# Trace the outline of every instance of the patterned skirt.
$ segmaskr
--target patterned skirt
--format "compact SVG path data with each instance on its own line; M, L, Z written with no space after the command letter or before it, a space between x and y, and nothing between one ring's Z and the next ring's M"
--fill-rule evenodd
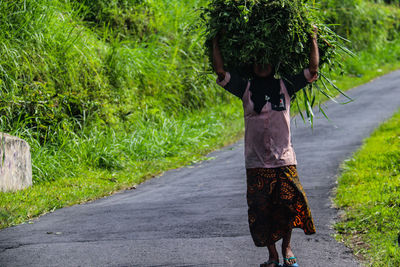
M273 244L285 236L285 234L293 228L301 228L307 236L315 233L315 228L309 207L307 199L298 177L296 166L285 166L277 168L258 168L246 170L247 178L247 188L248 216L250 231L254 242L257 247L262 247Z

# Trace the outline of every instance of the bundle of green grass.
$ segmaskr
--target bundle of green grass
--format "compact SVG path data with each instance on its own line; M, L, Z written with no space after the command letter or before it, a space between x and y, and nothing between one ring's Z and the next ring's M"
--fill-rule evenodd
M314 5L306 0L212 0L202 13L202 17L206 27L206 52L212 57L212 40L216 35L220 37L219 43L226 70L237 69L250 79L252 75L251 66L255 63L264 65L272 63L278 76L283 77L297 73L309 65L310 43L313 26L318 27L318 44L320 51L320 65L327 64L331 69L335 64L335 58L339 49L347 51L341 43L341 38L332 31L323 22L319 15L320 13Z

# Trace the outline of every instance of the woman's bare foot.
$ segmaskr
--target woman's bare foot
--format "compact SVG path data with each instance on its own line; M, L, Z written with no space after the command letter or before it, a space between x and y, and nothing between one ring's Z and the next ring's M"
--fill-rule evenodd
M291 236L291 228L283 238L282 245L282 254L284 258L284 265L292 265L296 263L296 259L294 256L294 254L291 248L290 242Z
M296 259L292 250L290 244L284 245L286 246L282 246L282 254L284 258L284 264L287 265L291 265L295 263L296 263Z
M275 244L271 245L269 245L267 246L269 253L269 258L267 262L263 264L260 265L263 267L274 267L278 266L279 262L279 255L277 250Z

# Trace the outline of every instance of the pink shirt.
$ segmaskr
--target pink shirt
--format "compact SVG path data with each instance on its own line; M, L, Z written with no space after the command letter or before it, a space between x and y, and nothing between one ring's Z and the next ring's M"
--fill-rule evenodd
M245 165L247 169L252 168L274 168L284 166L297 164L296 157L291 141L290 120L290 97L285 86L284 82L280 79L280 94L284 94L286 105L286 109L282 111L276 111L272 109L271 102L268 101L263 107L260 114L254 111L254 104L251 99L250 80L248 83L242 98L244 111L245 129ZM313 78L307 68L303 74L309 83L318 79L316 74ZM226 73L225 80L216 83L224 87L231 79L230 73Z

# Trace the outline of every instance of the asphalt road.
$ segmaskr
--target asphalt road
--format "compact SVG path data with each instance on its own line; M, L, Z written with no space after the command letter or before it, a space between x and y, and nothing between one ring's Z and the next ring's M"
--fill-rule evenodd
M168 172L141 185L135 190L125 191L94 202L62 209L41 217L32 224L25 224L0 231L0 266L257 266L267 258L266 248L256 248L252 243L247 222L246 190L243 148L243 141L210 154L208 161ZM293 248L300 266L359 266L349 249L333 240L331 226L337 215L337 211L331 207L331 196L339 171L339 165L352 154L381 122L390 117L400 106L400 70L347 92L355 101L345 106L327 102L326 109L331 122L323 118L316 119L313 131L298 118L292 123L294 145L298 160L298 172L310 203L318 234L306 236L297 228L293 235Z

